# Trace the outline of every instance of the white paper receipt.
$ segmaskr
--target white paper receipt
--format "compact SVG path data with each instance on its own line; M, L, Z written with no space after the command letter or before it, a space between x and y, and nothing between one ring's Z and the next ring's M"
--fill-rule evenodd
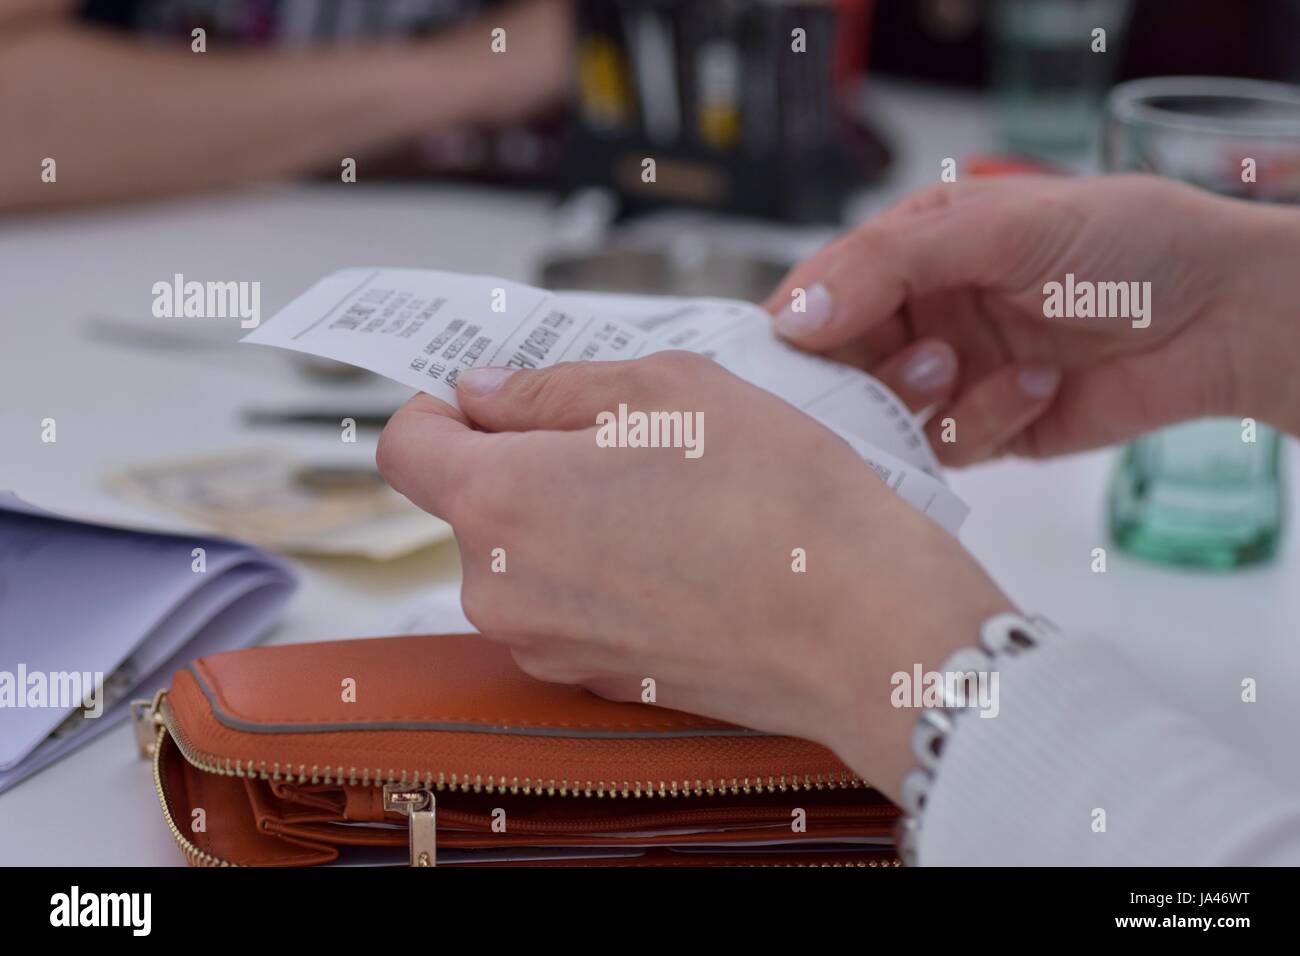
M480 367L540 368L563 362L632 359L665 350L682 349L704 354L739 376L779 396L839 434L896 493L955 535L969 508L944 484L939 465L913 415L887 387L863 371L793 349L774 335L768 315L755 305L735 300L550 292L498 278L409 269L360 268L343 270L326 277L241 341L291 349L359 366L456 405L456 379L466 369Z

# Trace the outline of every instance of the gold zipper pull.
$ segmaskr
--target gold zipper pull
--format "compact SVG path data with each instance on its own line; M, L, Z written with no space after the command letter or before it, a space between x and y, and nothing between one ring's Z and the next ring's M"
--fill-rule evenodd
M414 867L431 867L436 865L436 800L432 789L426 786L402 782L385 784L383 791L383 806L386 811L395 811L408 817L410 865Z
M162 722L160 707L166 691L160 689L151 700L138 699L130 702L129 710L134 728L140 759L149 759L153 756Z

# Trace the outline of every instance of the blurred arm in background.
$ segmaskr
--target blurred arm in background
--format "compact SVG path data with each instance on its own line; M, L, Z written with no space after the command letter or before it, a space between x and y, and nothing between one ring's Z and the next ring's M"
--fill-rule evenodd
M188 41L151 42L78 24L68 0L0 0L0 211L174 193L328 169L432 129L470 124L501 124L524 119L559 101L567 83L571 26L567 0L523 0L428 38L285 50L224 50L210 39L208 53L192 53ZM506 28L507 52L491 52L492 29ZM56 160L57 184L41 182L42 160Z

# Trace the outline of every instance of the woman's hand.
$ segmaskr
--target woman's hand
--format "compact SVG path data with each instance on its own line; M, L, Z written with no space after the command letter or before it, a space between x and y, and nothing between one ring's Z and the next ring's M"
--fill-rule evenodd
M464 415L428 396L417 396L392 418L377 453L380 470L398 491L454 526L462 555L464 612L485 636L508 643L522 669L543 680L579 684L616 699L640 700L644 679L654 679L657 704L825 744L891 795L911 761L906 740L917 714L890 706L891 674L936 667L951 649L974 642L980 622L1009 603L954 539L895 496L839 438L791 406L694 354L669 352L630 362L569 364L536 371L481 370L463 375L458 395ZM596 417L622 405L631 412L667 411L702 417L702 455L689 458L681 447L637 448L598 446Z
M766 303L783 335L804 347L834 354L868 369L917 340L940 340L956 350L960 381L953 398L932 416L929 427L936 453L949 464L965 464L1004 452L1041 457L1119 442L1168 423L1208 415L1249 415L1300 433L1300 277L1294 265L1300 246L1300 214L1228 199L1144 175L1083 178L1017 176L933 186L840 238L795 269ZM1077 283L1150 283L1146 317L1066 318L1045 317L1045 283L1066 283L1069 272ZM945 417L955 420L955 442L939 441ZM796 289L803 289L803 312L791 309Z

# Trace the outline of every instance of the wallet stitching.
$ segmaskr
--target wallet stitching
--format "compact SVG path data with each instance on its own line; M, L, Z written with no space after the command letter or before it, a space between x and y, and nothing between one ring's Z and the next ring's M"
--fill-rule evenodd
M319 721L331 731L395 729L420 729L453 732L530 735L527 730L565 730L584 731L588 736L622 735L616 728L662 731L654 736L770 736L764 732L713 724L654 721L605 723L562 721L511 721L507 719L456 715L437 716L421 715L386 716L363 722L342 722L308 714L302 721ZM282 724L268 723L237 716L234 709L225 698L203 658L191 663L190 669L219 722L228 728L253 733L290 733L327 732L319 725L313 727L300 723ZM393 722L409 722L423 726L396 728L384 726ZM431 727L427 725L440 723L458 726Z

